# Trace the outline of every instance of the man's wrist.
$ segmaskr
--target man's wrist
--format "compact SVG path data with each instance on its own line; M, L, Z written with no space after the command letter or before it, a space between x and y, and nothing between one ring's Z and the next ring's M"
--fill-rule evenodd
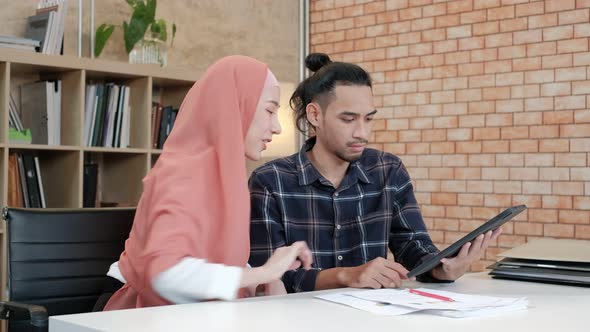
M348 273L346 268L340 268L338 272L336 274L336 281L339 287L347 287L348 283Z
M351 287L351 278L354 267L341 267L343 268L339 268L339 270L337 274L337 282L339 283L339 287Z
M350 284L350 270L353 268L346 268L340 267L338 268L332 268L319 271L316 278L315 283L315 290L331 289L338 288L348 287Z

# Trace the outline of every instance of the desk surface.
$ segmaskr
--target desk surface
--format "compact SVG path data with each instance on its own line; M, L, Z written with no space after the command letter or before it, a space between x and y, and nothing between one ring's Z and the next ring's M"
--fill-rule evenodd
M529 309L485 318L454 319L417 313L403 316L381 316L313 298L317 294L332 291L316 292L270 297L263 297L227 302L208 302L191 304L50 317L49 332L98 331L232 331L282 332L295 331L376 331L403 330L468 332L547 331L555 332L565 328L569 331L587 331L589 322L588 313L590 306L590 288L577 287L492 279L485 273L467 274L452 284L426 284L421 286L457 292L517 297L526 296L529 300ZM407 283L408 287L416 287L420 283Z

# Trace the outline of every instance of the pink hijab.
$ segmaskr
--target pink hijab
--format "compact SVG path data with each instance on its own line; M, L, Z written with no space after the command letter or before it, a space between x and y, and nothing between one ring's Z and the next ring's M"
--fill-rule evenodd
M182 104L172 132L165 143L163 152L155 166L143 180L144 191L138 205L133 227L120 258L119 267L127 283L111 297L105 308L109 310L144 307L171 304L152 289L152 281L158 274L170 268L186 257L202 258L212 263L245 267L249 256L249 224L250 208L246 169L244 140L256 109L268 72L267 65L246 56L230 56L217 61L189 91Z

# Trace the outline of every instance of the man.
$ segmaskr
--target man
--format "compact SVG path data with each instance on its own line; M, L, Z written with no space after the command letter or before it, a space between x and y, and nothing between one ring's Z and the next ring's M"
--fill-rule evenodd
M373 102L370 77L363 69L353 64L333 62L324 54L310 54L305 62L315 74L301 83L291 98L291 104L296 113L298 128L306 121L316 135L309 139L299 153L267 163L253 172L249 182L251 194L251 248L250 265L261 266L277 248L299 241L306 241L313 254L314 267L310 270L295 270L286 272L282 278L288 292L294 292L346 287L399 287L410 269L437 252L427 232L416 201L409 175L399 158L391 154L366 148L376 111ZM466 244L455 258L444 259L442 265L418 277L423 281L452 281L463 275L471 263L478 260L490 242L499 236L500 230L479 237L471 243ZM394 255L395 261L386 259L388 246Z

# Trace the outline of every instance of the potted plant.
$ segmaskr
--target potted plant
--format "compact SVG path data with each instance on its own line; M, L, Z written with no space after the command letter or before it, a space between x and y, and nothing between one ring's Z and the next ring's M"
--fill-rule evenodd
M130 63L157 63L163 66L167 64L167 47L166 43L168 38L167 24L165 20L155 18L156 8L157 3L156 0L125 0L132 7L132 14L129 22L124 21L122 25L125 48L128 55ZM112 24L103 23L97 28L95 36L95 45L94 52L95 57L99 57L106 43L112 34L116 26ZM176 30L176 26L173 22L172 27L171 47L172 46Z

